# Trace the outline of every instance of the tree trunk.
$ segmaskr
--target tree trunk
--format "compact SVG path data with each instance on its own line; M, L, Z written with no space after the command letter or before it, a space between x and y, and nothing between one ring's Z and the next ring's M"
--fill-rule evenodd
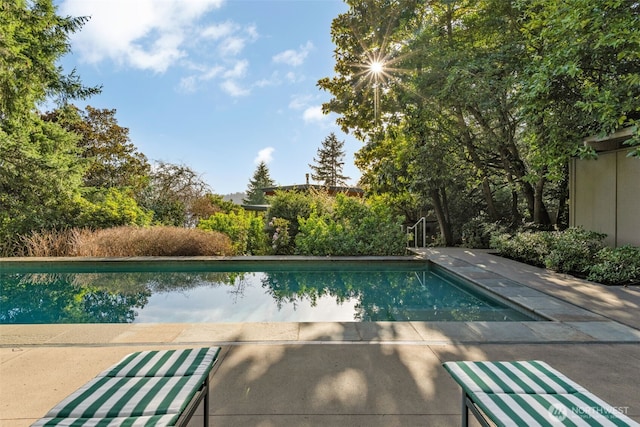
M508 137L501 137L497 135L490 123L486 120L479 109L468 107L473 116L485 132L489 136L497 143L498 151L506 173L515 176L521 190L525 198L530 216L533 217L535 208L535 192L533 186L523 179L527 173L526 167L520 156L518 149L514 142L512 133L507 133Z
M446 246L453 246L453 235L450 223L446 214L446 208L443 201L441 193L441 189L434 189L429 191L430 196L432 200L433 205L438 222L441 234L444 240Z
M512 223L515 227L521 223L522 219L520 212L518 208L518 193L515 189L513 190L512 191L512 202L511 206L512 216Z
M495 221L499 220L499 215L495 205L488 177L483 175L482 180L482 185L483 191L487 205L487 212L491 221Z
M534 210L534 215L533 217L534 223L547 226L551 224L551 220L543 200L543 194L544 188L546 181L546 179L543 174L538 180L535 187Z
M563 169L563 175L560 185L556 218L555 219L555 224L558 229L563 230L568 227L567 208L567 202L569 195L569 191L568 187L569 183L569 178L568 163L566 163Z
M519 156L519 153L515 144L511 144L507 149L509 154L507 157L513 157L513 159L508 161L511 165L511 168L514 173L527 203L529 214L531 218L535 218L535 188L527 181L525 179L527 172L525 164Z
M481 160L473 143L473 139L467 125L466 124L461 110L457 108L455 110L457 122L462 131L462 136L464 144L471 159L472 163L482 178L482 187L483 193L487 207L487 212L491 221L496 221L499 219L499 215L495 206L493 195L491 191L490 185L486 169L486 165Z

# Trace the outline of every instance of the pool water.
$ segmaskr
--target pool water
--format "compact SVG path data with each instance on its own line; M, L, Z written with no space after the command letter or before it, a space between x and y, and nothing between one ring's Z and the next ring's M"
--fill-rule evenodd
M128 262L36 263L30 262L12 267L2 266L0 273L0 323L8 324L67 323L108 323L245 322L432 321L510 321L533 320L526 315L482 294L472 285L455 277L446 271L424 262L349 262L343 261L281 262Z

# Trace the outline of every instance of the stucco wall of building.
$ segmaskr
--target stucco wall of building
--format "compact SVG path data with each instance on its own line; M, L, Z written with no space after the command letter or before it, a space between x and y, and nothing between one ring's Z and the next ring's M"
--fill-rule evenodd
M611 246L621 246L627 244L640 246L640 159L628 157L628 148L609 152L601 152L596 160L572 159L570 165L570 225L582 227L607 234L606 243Z

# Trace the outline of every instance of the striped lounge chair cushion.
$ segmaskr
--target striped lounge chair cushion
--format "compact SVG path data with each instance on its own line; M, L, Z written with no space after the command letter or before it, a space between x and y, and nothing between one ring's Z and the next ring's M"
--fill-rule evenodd
M577 426L640 426L635 422L546 363L539 361L497 362L465 362L444 362L445 368L460 385L472 401L498 426L556 426L560 425Z
M157 426L173 424L205 381L218 355L220 347L194 349L157 351L147 351L130 354L112 367L104 371L65 399L48 412L45 417L37 422L34 426L91 426L152 425Z

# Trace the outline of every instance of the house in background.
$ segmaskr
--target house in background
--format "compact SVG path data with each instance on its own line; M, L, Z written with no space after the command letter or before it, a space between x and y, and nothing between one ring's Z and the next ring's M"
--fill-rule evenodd
M336 186L331 186L327 187L322 185L310 184L298 184L296 185L282 186L268 187L263 189L266 196L274 196L276 191L298 191L303 192L313 190L321 192L326 192L332 196L342 193L350 197L364 197L364 190L356 187Z
M278 191L293 191L306 192L314 190L320 192L325 192L331 196L334 196L340 193L344 194L350 197L364 197L364 190L358 187L338 186L327 186L312 184L309 183L309 176L307 173L306 180L306 184L299 184L284 186L280 186L266 187L262 189L266 196L273 196ZM268 210L269 205L243 205L241 206L246 210L259 212Z
M599 155L595 160L573 158L570 162L570 225L608 234L605 242L609 245L615 247L626 245L640 246L640 159L627 156L632 149L622 143L633 135L633 128L625 128L604 138L590 137L584 140L585 145L593 147Z
M309 174L306 174L306 184L301 184L282 186L267 187L263 189L266 196L274 196L276 191L298 191L303 192L313 190L321 192L327 192L329 195L334 196L340 193L344 194L350 197L364 197L364 190L358 187L338 186L328 186L313 184L309 184Z

